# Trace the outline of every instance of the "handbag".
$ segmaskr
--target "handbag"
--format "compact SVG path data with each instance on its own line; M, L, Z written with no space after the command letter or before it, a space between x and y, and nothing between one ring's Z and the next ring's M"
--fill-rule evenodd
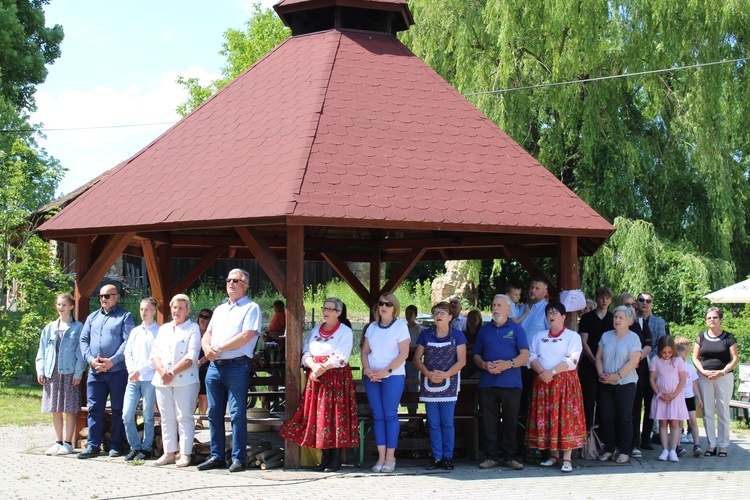
M604 446L602 442L599 438L596 432L598 425L592 425L592 426L587 435L587 440L582 449L582 458L588 460L596 460L604 451Z

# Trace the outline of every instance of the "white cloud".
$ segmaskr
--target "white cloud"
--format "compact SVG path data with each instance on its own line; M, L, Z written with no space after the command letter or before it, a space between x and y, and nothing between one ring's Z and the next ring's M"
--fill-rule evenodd
M144 147L169 127L180 118L175 111L177 105L185 101L187 97L186 91L176 83L178 73L169 72L163 74L153 87L135 86L119 89L97 84L90 93L66 88L56 96L40 90L36 95L37 111L32 118L32 123L43 123L47 139L39 141L49 154L57 158L69 171L59 187L60 192L67 193L130 157ZM178 74L189 77L197 77L203 85L220 77L218 73L210 74L200 67L190 67ZM84 130L70 130L77 128L88 128ZM140 125L129 127L122 125Z

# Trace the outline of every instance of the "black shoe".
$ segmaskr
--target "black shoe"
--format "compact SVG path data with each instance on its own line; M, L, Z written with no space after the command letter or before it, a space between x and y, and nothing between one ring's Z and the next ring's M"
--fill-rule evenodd
M137 453L137 454L135 458L137 460L148 460L152 458L152 455L150 451L142 450Z
M320 464L314 467L313 470L317 472L324 472L330 461L331 455L331 449L323 449L322 452L321 460Z
M78 453L77 457L80 459L86 459L99 456L101 452L99 448L94 448L90 446L86 446L88 447L83 451L79 453Z
M338 471L341 467L341 448L336 448L331 450L331 455L330 460L328 464L325 468L323 472L329 473L330 472L334 472Z
M135 449L131 449L129 453L125 456L124 460L127 462L132 461L136 458L140 451Z
M443 460L443 468L446 470L452 470L454 469L454 465L452 459L450 458L446 458L444 459Z
M241 471L245 469L245 464L242 462L234 460L232 463L229 467L229 472L232 473Z
M216 459L212 457L197 466L197 470L202 471L214 469L221 469L226 468L226 461Z
M437 461L432 458L426 468L426 470L433 470L441 468L441 469L444 468L444 464L443 460L439 460Z

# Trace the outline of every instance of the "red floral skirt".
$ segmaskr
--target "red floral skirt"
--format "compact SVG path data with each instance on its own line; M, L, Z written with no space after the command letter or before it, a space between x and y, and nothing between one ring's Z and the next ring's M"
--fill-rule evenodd
M328 370L316 383L309 378L300 404L294 418L281 427L280 436L301 446L323 449L359 447L359 438L355 389L350 366Z
M582 447L586 442L587 435L580 382L576 370L570 370L553 376L551 383L543 383L538 376L534 377L525 438L525 444L533 449L569 450Z

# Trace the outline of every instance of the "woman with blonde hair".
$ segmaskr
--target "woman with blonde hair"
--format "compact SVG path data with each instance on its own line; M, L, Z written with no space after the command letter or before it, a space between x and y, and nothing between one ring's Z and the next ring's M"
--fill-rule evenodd
M189 318L190 310L190 299L182 293L174 296L170 302L172 321L161 326L151 352L153 366L156 372L152 381L155 388L158 405L161 416L164 453L154 464L158 466L174 464L176 459L175 454L179 448L180 458L176 463L177 467L185 467L190 464L195 430L193 419L193 413L199 389L198 360L200 349L200 327ZM178 437L182 438L178 447Z
M398 415L398 407L405 383L405 362L409 353L410 337L406 321L398 319L400 308L399 302L395 295L388 293L380 297L375 310L375 321L368 326L361 352L364 385L373 416L375 437L379 458L372 468L373 472L394 472L396 463L395 452L400 430Z

